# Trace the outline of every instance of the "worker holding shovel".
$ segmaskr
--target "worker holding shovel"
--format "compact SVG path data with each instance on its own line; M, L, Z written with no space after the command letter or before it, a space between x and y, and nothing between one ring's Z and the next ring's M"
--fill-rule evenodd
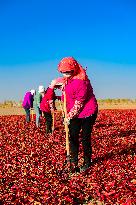
M55 113L54 113L56 108L55 107L55 101L57 98L56 94L55 96L55 90L54 92L55 86L57 82L56 80L53 80L49 86L46 90L40 104L40 109L43 113L44 116L46 120L46 134L52 134L55 128L54 126L55 120Z
M72 57L66 57L61 60L58 66L58 71L63 74L63 94L62 98L66 101L66 108L65 112L66 116L65 121L67 123L69 130L70 151L71 163L71 168L74 172L78 172L79 170L78 163L79 141L79 135L81 128L82 130L82 142L84 154L84 162L83 167L80 168L80 172L85 171L91 166L91 157L92 153L91 138L92 129L96 119L98 111L98 106L97 101L93 92L93 89L86 73L85 69Z

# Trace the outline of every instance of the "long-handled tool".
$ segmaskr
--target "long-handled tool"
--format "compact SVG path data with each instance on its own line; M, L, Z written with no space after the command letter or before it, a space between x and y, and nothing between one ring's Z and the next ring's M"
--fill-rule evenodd
M62 105L61 100L59 100L59 104L62 114L63 119L65 116L65 115Z
M52 134L53 134L55 126L55 114L53 110L52 115Z
M70 154L69 141L69 133L68 124L66 122L67 113L66 102L66 94L64 90L64 109L65 117L64 121L65 125L66 139L66 146L67 158L67 162L70 166Z
M32 107L31 109L32 121L34 120L34 109Z

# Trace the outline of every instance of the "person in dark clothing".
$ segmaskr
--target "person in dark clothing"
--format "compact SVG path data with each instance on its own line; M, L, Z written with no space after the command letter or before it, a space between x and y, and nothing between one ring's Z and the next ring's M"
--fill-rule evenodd
M53 111L54 113L55 107L55 97L54 86L53 88L52 83L47 89L45 92L45 93L40 104L40 109L43 113L46 120L46 134L51 133L52 133L52 121L53 123L52 116Z

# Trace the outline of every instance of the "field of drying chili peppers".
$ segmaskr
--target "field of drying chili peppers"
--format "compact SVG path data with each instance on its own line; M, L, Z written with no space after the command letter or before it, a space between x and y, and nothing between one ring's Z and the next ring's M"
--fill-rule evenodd
M92 166L87 173L82 173L75 175L69 175L69 172L64 171L66 166L64 162L66 157L65 148L65 132L60 113L56 113L55 118L55 128L54 135L51 136L45 135L45 121L42 119L41 129L36 129L34 121L26 125L25 116L1 116L0 119L0 174L0 204L10 204L21 205L25 204L44 205L56 205L71 204L76 205L85 204L126 205L136 204L136 174L135 176L136 158L135 148L136 142L136 110L100 110L92 135L92 141L93 153L92 158L93 162ZM82 144L80 147L79 164L82 165Z

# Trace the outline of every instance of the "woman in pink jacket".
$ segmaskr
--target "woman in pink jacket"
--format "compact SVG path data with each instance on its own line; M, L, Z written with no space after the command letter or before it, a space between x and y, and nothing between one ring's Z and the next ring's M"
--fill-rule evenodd
M40 109L43 113L46 120L46 134L51 133L52 133L52 116L51 112L53 112L55 108L55 94L54 90L51 85L50 85L45 92L45 93L41 101L40 105Z
M82 142L84 153L84 164L80 171L84 171L88 169L90 167L91 163L92 148L91 143L91 135L93 127L94 124L97 116L98 110L98 106L97 101L93 92L93 89L87 75L85 71L79 63L72 57L66 57L61 60L58 66L58 71L62 73L64 77L65 81L65 85L63 85L63 88L66 94L67 110L67 117L66 121L69 125L69 129L70 137L69 136L70 143L70 147L71 161L74 167L74 172L79 171L78 164L79 139L79 135L81 128L82 130Z

